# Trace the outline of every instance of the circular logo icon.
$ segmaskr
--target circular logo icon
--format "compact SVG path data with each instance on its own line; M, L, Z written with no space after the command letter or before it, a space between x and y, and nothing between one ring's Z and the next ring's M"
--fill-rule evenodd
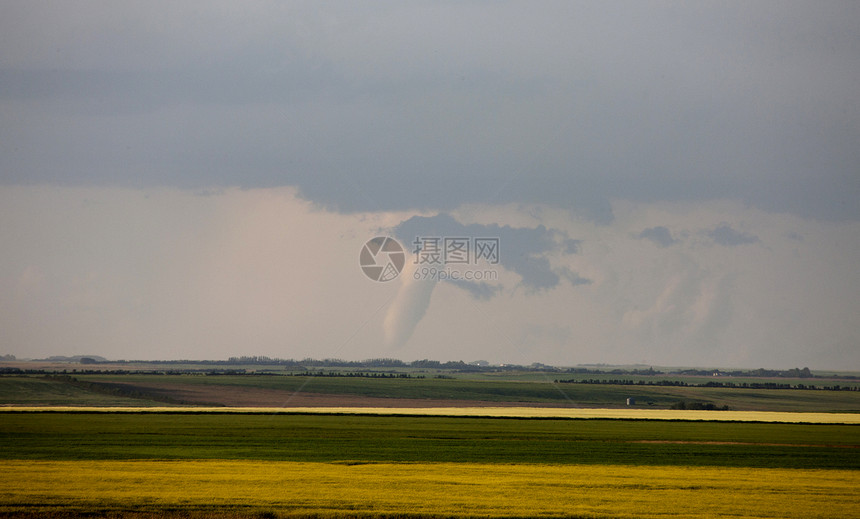
M398 241L389 237L376 237L367 241L362 248L360 255L360 266L365 275L373 281L384 282L394 279L401 273L405 263L405 255L404 250Z

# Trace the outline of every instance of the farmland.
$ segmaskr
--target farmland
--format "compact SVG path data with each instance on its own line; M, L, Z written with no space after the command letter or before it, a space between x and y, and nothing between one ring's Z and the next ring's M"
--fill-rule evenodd
M664 422L649 420L587 420L517 419L356 415L164 413L6 413L2 415L2 459L75 460L114 459L242 459L313 462L455 462L478 463L634 464L660 466L729 466L775 468L860 470L860 425L717 422Z
M784 469L691 468L678 467L656 470L650 467L599 465L512 465L455 463L407 464L335 464L233 460L175 463L160 461L8 462L0 474L0 489L23 483L19 492L4 492L0 497L5 511L28 509L48 517L65 513L101 515L134 513L138 514L219 517L572 517L607 518L713 517L846 518L857 517L858 477L852 471L800 471Z
M668 409L683 402L741 411L856 412L860 409L860 391L856 390L856 381L817 382L823 389L811 390L689 385L665 386L643 384L577 383L557 383L552 374L529 373L431 375L426 378L321 376L270 374L232 374L228 375L127 373L74 373L55 375L0 375L0 402L15 405L130 405L147 406L168 404L182 405L292 407L323 406L404 407L502 405L518 405L550 407L626 407L626 398L633 398L638 408ZM675 378L675 382L686 383L684 378Z
M438 373L427 376L321 376L278 374L118 373L0 375L0 506L0 517L153 516L198 517L632 517L860 517L855 507L860 497L860 391L827 389L814 390L557 382L543 373L472 374ZM729 406L729 411L670 410L679 400ZM633 396L637 405L624 405Z
M226 516L273 515L382 517L402 513L432 516L518 516L531 515L609 517L708 517L737 514L747 517L852 517L860 491L860 425L630 420L566 420L305 414L78 412L6 412L0 415L0 468L0 513L216 513Z

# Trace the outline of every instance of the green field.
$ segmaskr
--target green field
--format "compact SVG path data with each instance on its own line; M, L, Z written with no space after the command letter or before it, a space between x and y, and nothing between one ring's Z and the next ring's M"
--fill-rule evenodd
M5 412L0 416L0 516L21 517L131 516L136 517L532 517L649 518L688 517L857 517L856 504L860 496L860 425L620 420L578 420L418 417L350 415L91 412Z
M7 413L0 424L0 458L58 460L131 459L238 459L326 462L356 461L380 462L552 463L557 464L627 464L657 466L716 466L860 470L860 425L735 423L627 420L572 420L276 414Z
M44 406L67 405L108 406L141 406L164 405L150 400L113 395L82 389L73 385L41 376L31 376L1 375L0 380L0 405L40 405Z
M766 415L777 420L848 421L860 410L860 392L589 384L558 384L537 374L438 378L317 377L272 375L74 374L75 379L40 375L0 375L0 403L8 406L0 412L0 517L180 517L184 518L295 517L466 517L689 518L738 517L761 518L860 518L860 424L739 421ZM420 409L401 409L395 417L387 407L379 415L306 409L298 412L278 408L299 393L322 395L335 405L344 395L390 401L465 402L559 406L562 413L595 411L586 407L612 407L611 413L669 419L525 418L540 408L503 407L520 417L455 416L461 408L442 408L449 416L419 416ZM202 408L183 398L230 399L234 394L253 395L276 405L271 410L249 412L249 407ZM669 411L678 401L726 404L732 411ZM788 411L787 415L736 411ZM637 406L624 406L627 397L637 398ZM74 413L47 406L70 406Z
M520 379L495 379L484 376L477 378L367 378L266 375L238 375L74 374L78 386L58 378L51 379L40 376L0 375L0 403L18 405L77 405L92 406L115 405L148 405L190 403L175 394L179 388L212 390L208 400L197 404L218 404L218 394L254 389L281 392L282 396L276 405L287 406L296 392L394 399L459 400L547 405L598 407L624 407L627 398L634 398L639 408L668 408L680 402L710 404L735 410L815 412L860 412L860 391L729 388L594 384L560 384L545 376L544 380L535 380L532 373ZM81 387L88 382L92 387ZM170 387L159 391L159 386Z
M512 380L509 373L505 378L460 378L388 379L333 377L281 376L273 375L252 376L148 375L82 375L78 379L95 382L161 383L273 389L289 392L301 391L328 394L344 394L383 398L431 399L451 399L493 402L511 402L602 407L624 407L627 398L633 397L641 406L667 408L681 401L694 402L708 402L738 410L755 410L821 412L860 412L860 391L816 391L691 387L677 387L595 384L560 384L545 373L536 381L533 373Z

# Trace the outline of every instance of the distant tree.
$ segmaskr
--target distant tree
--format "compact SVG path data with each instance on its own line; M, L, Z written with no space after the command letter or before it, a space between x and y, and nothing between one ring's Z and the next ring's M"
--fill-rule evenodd
M686 410L729 410L728 406L726 405L719 407L711 402L691 402L689 403L682 401L672 404L671 409Z
M412 367L419 368L423 368L438 369L442 367L441 362L427 359L423 359L421 360L416 360L411 362L410 365Z
M95 364L97 363L95 359L88 357L82 357L80 360L80 364Z

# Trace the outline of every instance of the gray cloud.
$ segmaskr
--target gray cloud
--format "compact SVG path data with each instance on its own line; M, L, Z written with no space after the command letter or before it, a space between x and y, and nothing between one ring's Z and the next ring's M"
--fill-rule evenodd
M559 274L570 282L572 286L585 285L589 285L593 283L593 281L589 279L581 277L580 275L565 267L563 267L558 270Z
M480 282L468 281L459 279L446 280L452 284L467 291L476 299L485 301L494 297L500 293L503 288L499 285L494 285L484 282Z
M573 239L565 239L562 244L564 252L567 254L575 254L580 252L581 248L581 240Z
M735 230L726 223L722 223L714 229L706 232L707 236L714 240L717 244L725 246L735 246L751 244L761 242L757 236Z
M466 203L539 203L568 208L603 222L611 221L610 200L619 198L647 202L735 198L762 209L824 219L860 220L860 151L856 121L860 118L858 4L851 2L674 6L662 3L557 2L488 6L429 3L322 4L317 3L261 4L240 11L216 2L200 13L181 5L5 3L0 9L0 184L42 183L188 187L296 185L305 198L337 211L416 210L446 211Z
M499 265L521 276L523 285L529 290L544 290L556 287L561 279L560 273L553 269L545 254L556 251L570 252L573 241L564 233L541 225L535 228L516 228L508 226L473 224L466 225L462 224L449 215L445 213L430 217L415 216L401 223L393 229L394 235L407 247L415 248L416 244L421 245L424 238L439 237L499 238ZM494 294L479 285L468 289L478 298L488 297ZM455 284L462 287L473 283L464 280Z
M668 247L676 243L678 241L673 238L668 228L664 226L658 226L645 229L637 236L641 239L646 239L661 247Z

